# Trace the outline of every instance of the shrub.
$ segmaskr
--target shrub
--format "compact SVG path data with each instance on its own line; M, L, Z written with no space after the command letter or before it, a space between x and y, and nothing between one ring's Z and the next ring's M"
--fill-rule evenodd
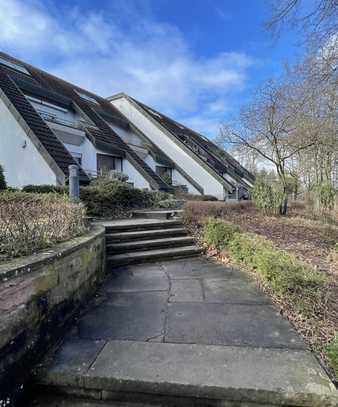
M238 226L219 220L210 218L206 223L204 229L203 237L205 242L211 247L216 248L220 250L227 246L234 237L235 233L238 233L240 230Z
M200 195L190 194L186 192L179 191L175 193L176 197L181 198L179 199L184 199L188 201L218 201L218 200L215 196L211 195Z
M278 214L282 213L282 209L285 202L286 196L284 191L280 183L276 182L269 184L265 182L262 178L258 178L256 181L252 190L252 199L256 208L266 213Z
M4 190L8 187L7 186L4 173L2 166L0 164L0 191L3 190Z
M337 378L338 376L338 332L336 332L335 338L328 344L324 350L325 354L329 361L329 363L335 374Z
M324 283L325 279L323 275L308 265L302 262L293 255L278 249L271 242L266 239L253 234L244 233L236 235L229 245L229 251L232 257L236 260L255 270L265 282L269 283L277 295L285 295L289 294L298 295L305 295L304 290L310 289L314 289Z
M58 242L66 240L81 234L86 230L85 212L84 205L70 202L66 196L55 194L37 194L21 192L3 192L0 196L0 257L5 259L23 255L27 255L36 251L50 246Z
M23 192L32 193L57 193L64 194L68 193L68 188L63 186L56 186L47 184L43 185L34 185L30 184L25 186L22 189Z
M247 210L252 207L252 203L250 201L230 202L197 202L191 201L185 203L183 217L185 222L189 224L201 224L205 218L211 217L218 218L234 213L240 213L244 210Z
M99 179L92 182L88 187L82 187L80 191L80 196L86 207L89 215L101 217L117 217L123 215L127 210L145 208L154 206L158 203L158 199L165 199L170 195L159 192L151 192L135 188L124 182L106 179Z
M185 201L176 199L167 199L165 200L159 201L157 205L159 208L168 209L181 209L183 206Z
M325 294L323 289L326 279L322 274L298 259L293 255L278 249L274 246L272 242L255 234L246 233L242 233L236 225L226 223L221 220L209 219L204 226L204 241L210 246L219 250L227 248L232 259L252 269L259 275L263 282L267 283L272 289L276 295L284 297L290 297L299 311L304 313L311 312L311 307ZM310 308L308 302L303 300L304 298L312 300Z
M308 193L306 199L307 206L311 213L315 216L322 218L327 219L331 216L335 206L336 196L336 191L333 185L327 182L314 185Z

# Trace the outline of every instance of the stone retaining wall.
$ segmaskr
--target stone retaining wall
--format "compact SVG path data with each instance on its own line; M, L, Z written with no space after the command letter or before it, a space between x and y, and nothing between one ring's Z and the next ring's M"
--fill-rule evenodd
M56 343L62 336L80 307L90 296L104 277L105 269L105 247L104 228L95 226L85 235L60 244L45 252L11 261L0 266L0 407L8 405L6 400L13 400L19 398L30 375L33 367L46 352L50 346Z

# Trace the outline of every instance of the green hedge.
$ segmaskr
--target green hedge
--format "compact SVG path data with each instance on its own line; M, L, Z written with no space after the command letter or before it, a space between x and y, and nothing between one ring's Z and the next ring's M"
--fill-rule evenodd
M88 186L81 186L80 191L80 197L87 209L88 215L98 217L116 217L123 216L128 211L132 209L138 209L156 206L160 201L171 201L173 195L163 192L142 190L137 188L133 188L130 184L116 179L98 178L90 183ZM27 185L22 188L22 192L37 193L53 193L68 194L68 187L61 187L50 185Z
M244 265L253 270L260 276L261 280L269 286L273 291L278 296L291 298L298 311L304 313L312 313L312 307L316 301L320 301L324 293L324 288L326 281L324 275L305 263L301 261L294 255L278 249L274 246L272 242L258 235L249 233L241 232L236 225L226 223L220 220L209 218L204 226L204 241L210 246L219 250L227 249L228 253L233 260Z

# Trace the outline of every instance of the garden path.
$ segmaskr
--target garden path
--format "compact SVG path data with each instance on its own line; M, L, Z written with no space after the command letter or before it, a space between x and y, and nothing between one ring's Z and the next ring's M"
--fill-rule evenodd
M288 321L283 318L267 296L257 288L256 283L246 273L226 267L202 256L191 258L115 268L87 312L80 319L53 360L40 377L41 384L98 399L118 399L141 402L158 397L161 403L165 397L166 403L158 405L183 405L182 399L209 400L205 405L216 405L217 400L231 400L231 406L251 405L269 406L278 405L309 406L324 406L335 405L332 399L336 394L334 387L314 357L308 350ZM181 397L180 402L167 403Z

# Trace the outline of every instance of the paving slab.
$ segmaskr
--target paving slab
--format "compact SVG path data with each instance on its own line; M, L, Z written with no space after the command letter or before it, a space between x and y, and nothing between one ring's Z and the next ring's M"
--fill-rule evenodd
M180 279L203 278L219 278L223 279L237 274L238 272L231 268L224 266L220 264L216 264L210 261L203 257L197 257L191 260L187 259L177 261L163 262L163 266L171 279Z
M46 384L69 386L81 386L87 389L100 389L107 392L155 394L224 400L263 403L263 405L284 405L318 407L336 406L337 394L333 385L311 354L307 351L200 345L152 343L124 341L112 341L107 343L85 375L70 373L62 368L47 371L41 380Z
M237 276L225 279L211 279L207 278L203 280L203 285L206 302L214 303L251 304L271 304L271 300L257 287L257 283L248 277L238 274Z
M196 258L114 268L111 275L103 286L99 298L77 324L77 338L72 337L66 341L51 366L41 373L40 383L54 387L68 394L100 400L120 401L142 402L145 407L150 400L153 406L178 407L257 407L298 406L315 407L338 406L337 395L328 377L287 320L283 318L269 300L256 286L254 281L243 272L225 267L201 256Z
M243 346L263 347L272 348L281 348L304 349L305 345L287 321L283 319L274 307L266 305L244 305L222 304L200 303L170 303L168 308L167 327L165 338L165 342L178 343L194 343L210 345Z
M202 302L204 298L203 297L202 284L200 280L196 279L186 279L182 280L173 280L171 283L170 295L169 300L171 302Z
M90 311L79 321L78 326L79 336L84 339L114 339L137 340L151 340L149 339L160 337L163 332L167 299L167 293L157 292L147 292L145 293L125 293L113 294L110 299L96 308Z
M130 267L126 267L125 269L112 271L105 283L105 292L130 292L153 291L168 291L169 287L169 281L166 274L161 267L146 268L142 267L138 267L134 268Z
M107 342L103 340L92 340L82 339L74 337L66 340L60 350L60 351L56 353L51 370L56 372L63 371L70 373L82 374L86 373L88 369L94 361Z

